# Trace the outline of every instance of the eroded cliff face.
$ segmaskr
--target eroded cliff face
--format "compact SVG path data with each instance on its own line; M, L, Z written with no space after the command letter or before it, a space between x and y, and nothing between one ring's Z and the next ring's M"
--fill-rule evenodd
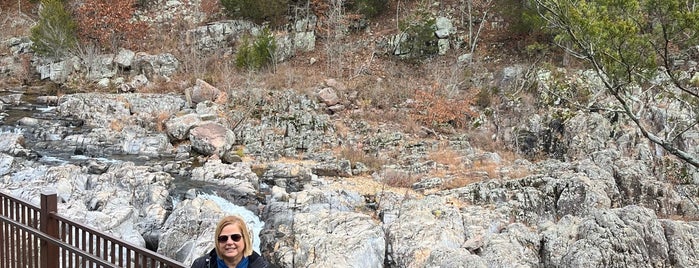
M13 77L27 70L19 58L30 52L27 38L0 40L7 49L0 59L0 127L0 189L37 204L41 189L52 188L58 192L60 213L181 261L187 265L213 247L212 234L216 222L231 210L209 197L215 196L246 209L249 221L263 220L256 241L262 254L273 264L283 267L699 267L699 172L651 144L619 111L597 108L578 109L565 104L566 90L583 89L595 94L604 89L590 72L573 70L555 75L545 68L528 70L524 64L501 66L472 75L470 85L502 87L489 107L474 107L478 115L467 128L418 125L409 115L415 114L416 100L409 97L398 103L369 97L376 88L397 89L416 78L397 71L390 77L374 66L374 53L349 77L332 79L326 74L306 88L281 88L265 83L219 88L198 77L168 94L139 93L190 68L192 63L167 52L155 53L124 50L100 56L90 67L72 59L40 65L41 76L61 83L87 74L116 93L47 94L48 88L24 85ZM226 52L242 32L259 30L256 25L241 21L223 21L187 30L185 40L193 50ZM294 23L292 34L280 37L288 57L297 51L313 51L315 18L305 18ZM662 119L669 113L682 114L681 104L669 103L664 110L650 110L646 116L658 119L656 129L670 128ZM460 29L441 18L437 42L458 40ZM470 54L439 58L458 67L477 71ZM679 145L697 155L697 130L690 129ZM401 37L368 31L365 47ZM317 68L312 57L290 63L286 68ZM298 80L294 72L261 74ZM168 10L187 10L171 1ZM163 16L153 18L153 23L166 21ZM230 73L230 83L240 82Z
M77 94L61 96L52 114L36 113L6 126L0 144L2 186L8 193L37 202L41 188L55 188L61 201L59 211L76 219L119 234L130 242L150 247L187 264L212 246L210 230L227 210L201 195L217 195L252 212L265 222L259 237L260 249L272 262L283 267L340 265L352 267L507 266L563 267L593 266L690 267L697 265L698 206L699 186L691 169L681 178L669 168L660 173L646 141L638 138L632 147L625 135L608 135L623 127L596 113L580 113L564 122L559 142L567 146L563 160L545 159L534 162L520 158L509 161L495 152L482 152L461 135L441 135L442 141L399 131L399 126L377 125L361 119L348 120L326 114L327 110L314 99L291 91L278 91L260 108L259 119L246 121L230 129L236 138L220 139L209 138L227 125L222 106L207 100L190 109L182 96L151 94ZM377 170L368 169L364 163L333 153L334 149L361 141L362 149L382 157L385 164ZM84 156L83 161L47 161L52 151ZM434 158L434 153L452 151L457 162ZM189 139L210 144L215 150L202 151ZM157 128L155 110L169 114ZM333 120L340 120L351 130L339 133ZM473 166L494 163L492 171L478 171ZM68 122L81 122L81 131L71 130ZM414 182L406 187L396 187L395 180ZM589 142L569 142L584 138ZM12 113L9 103L4 111Z

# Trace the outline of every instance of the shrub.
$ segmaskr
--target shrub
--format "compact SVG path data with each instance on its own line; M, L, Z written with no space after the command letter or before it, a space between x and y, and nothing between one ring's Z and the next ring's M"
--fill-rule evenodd
M469 120L478 116L475 112L470 109L471 104L469 100L464 99L460 100L448 98L437 92L435 86L430 90L417 90L415 94L415 101L416 103L413 115L412 115L415 120L429 126L438 127L449 125L456 128L462 128L468 125Z
M265 22L269 22L273 25L280 25L285 22L284 17L286 14L288 7L288 0L221 0L221 4L225 9L226 14L232 18L237 19L247 19L259 24Z
M77 45L76 30L76 25L69 14L66 10L61 0L40 0L43 7L40 12L38 24L31 29L31 36L30 38L33 43L32 48L37 54L52 57L62 57L69 53Z
M251 41L249 37L243 38L243 43L237 52L236 63L237 67L250 69L254 70L258 70L269 65L269 64L273 63L276 50L276 40L268 28L264 28L260 34Z
M136 0L86 0L77 10L76 15L78 23L79 36L82 41L93 41L105 47L115 48L119 46L124 46L130 48L134 48L141 43L136 41L144 38L148 26L143 22L137 22L132 20L137 4Z
M438 41L435 35L436 25L436 18L431 14L427 8L423 7L417 7L414 12L399 22L399 30L406 35L406 39L401 43L404 58L409 59L415 59L420 60L435 55L439 52Z
M354 6L357 11L361 14L367 18L374 18L380 14L386 9L388 0L356 0Z

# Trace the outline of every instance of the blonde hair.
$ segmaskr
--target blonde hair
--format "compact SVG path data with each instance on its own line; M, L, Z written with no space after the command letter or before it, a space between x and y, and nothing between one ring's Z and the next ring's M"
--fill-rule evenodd
M224 217L220 220L216 228L214 239L216 252L219 257L222 256L219 249L221 243L218 242L218 237L220 236L223 229L224 228L229 225L237 224L241 231L242 238L244 242L245 248L243 255L246 257L252 255L253 248L251 234L244 219L241 216L234 215Z

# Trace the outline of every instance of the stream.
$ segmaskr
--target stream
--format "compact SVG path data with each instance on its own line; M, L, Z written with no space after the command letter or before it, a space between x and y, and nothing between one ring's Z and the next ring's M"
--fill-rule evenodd
M200 165L195 155L185 159L177 159L173 156L149 157L125 154L119 151L119 145L108 144L98 149L89 147L95 145L87 143L87 147L69 145L65 138L81 134L88 133L92 130L79 119L62 117L58 114L57 97L39 95L40 89L31 88L27 90L21 88L9 89L0 89L0 139L11 134L21 134L24 138L24 146L30 153L24 156L14 156L23 157L46 166L59 166L69 164L107 169L111 163L132 162L137 165L152 167L157 170L167 171L174 178L173 186L170 190L170 198L174 205L183 199L193 189L197 191L200 197L214 201L227 213L244 216L257 237L265 224L254 213L244 207L234 204L228 200L236 200L236 193L232 193L216 184L189 179L192 169ZM254 246L259 253L259 236ZM167 166L176 168L162 168ZM117 149L108 149L112 146Z

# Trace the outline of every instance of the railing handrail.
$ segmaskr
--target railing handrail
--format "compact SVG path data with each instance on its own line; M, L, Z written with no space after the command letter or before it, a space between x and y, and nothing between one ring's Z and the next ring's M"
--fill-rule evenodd
M45 234L35 229L18 223L4 216L0 215L0 220L3 222L8 223L16 227L28 232L32 234L40 237L40 238L60 247L64 248L70 251L75 254L88 259L93 262L95 262L103 266L118 268L118 266L96 257L90 254L82 252L84 251L60 240Z
M40 206L32 204L26 201L19 198L13 196L0 190L0 196L5 197L9 199L12 199L13 201L18 203L26 207L28 207L36 211L38 211L41 209Z
M109 262L107 255L101 257L91 250L95 249L99 252L108 252L111 244L111 250L120 249L119 259L123 257L123 250L127 252L127 262L131 253L136 257L136 261L150 261L152 268L156 262L167 267L184 268L183 264L159 253L137 246L93 227L77 222L59 214L57 210L57 200L55 192L41 194L41 206L37 206L13 196L0 190L0 212L8 214L0 214L0 221L4 225L9 224L21 230L34 236L43 242L35 247L23 250L41 249L41 266L45 267L50 260L46 257L58 253L58 247L62 249L102 267L118 267L115 261L115 255L111 255L113 264ZM59 225L69 229L71 233L83 233L103 241L102 245L98 243L97 248L93 248L90 242L90 249L85 248L81 249L79 244L74 245L69 241L64 241L65 229L63 229L63 236L58 233ZM27 216L25 210L39 215L31 227L27 221ZM0 243L0 247L8 245L6 241ZM6 249L1 249L0 253L7 254ZM6 215L14 216L20 218L13 219ZM83 248L86 240L82 239ZM4 234L0 234L1 239Z
M128 249L132 250L142 255L146 255L155 260L160 261L167 265L174 267L182 266L178 262L167 257L161 255L149 250L145 250L142 248L123 240L113 236L105 232L95 229L92 227L75 222L75 221L62 216L55 212L51 212L50 215L61 222L64 222L69 224L80 229L96 235L103 238L121 245Z

